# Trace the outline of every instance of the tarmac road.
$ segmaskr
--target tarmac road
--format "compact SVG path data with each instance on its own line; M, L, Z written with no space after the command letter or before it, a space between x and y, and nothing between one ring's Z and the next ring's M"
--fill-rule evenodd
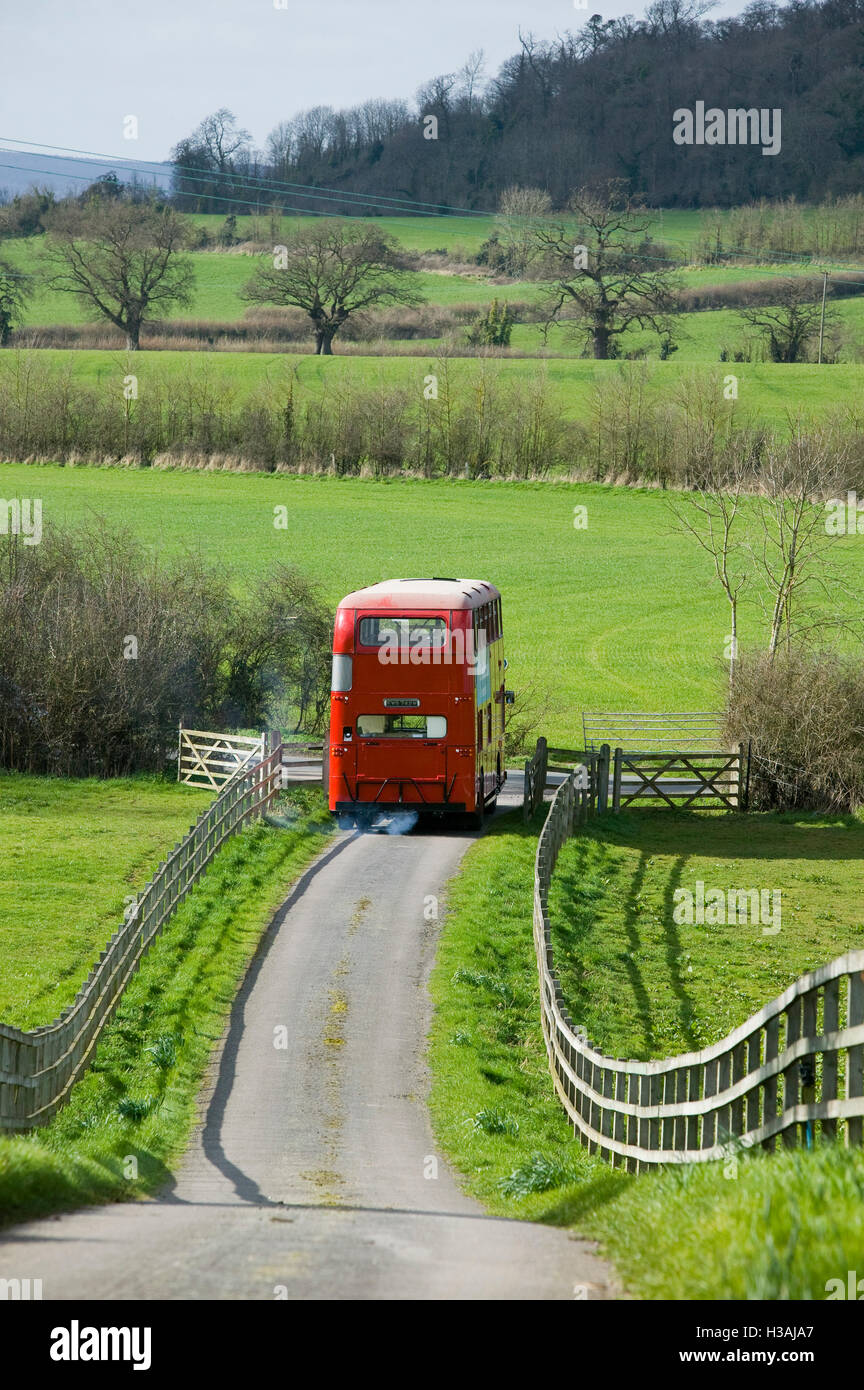
M613 1274L590 1246L561 1230L490 1217L460 1190L435 1148L424 1101L427 1084L424 1051L431 1009L426 989L438 927L423 914L428 899L440 896L473 837L469 832L419 828L405 835L341 833L300 880L272 923L237 1000L202 1106L202 1123L170 1187L153 1199L85 1210L14 1227L1 1235L0 1278L41 1278L44 1299L559 1299L616 1297Z

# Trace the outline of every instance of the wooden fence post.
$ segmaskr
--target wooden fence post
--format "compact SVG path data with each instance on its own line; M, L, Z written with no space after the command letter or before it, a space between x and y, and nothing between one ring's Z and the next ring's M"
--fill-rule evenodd
M847 1057L847 1098L864 1096L864 1044L849 1047ZM848 1027L850 1028L864 1024L864 971L856 971L849 976ZM850 1145L861 1145L864 1140L864 1118L859 1114L848 1119L848 1140Z
M743 812L746 808L745 773L745 753L743 742L738 744L737 794L736 799L737 809Z
M826 983L823 994L823 1033L829 1034L838 1030L839 1020L840 981L835 979ZM838 1098L838 1052L833 1049L824 1053L822 1058L821 1101L831 1101ZM832 1118L822 1119L822 1136L835 1139L837 1127L836 1120Z
M621 786L623 750L619 747L615 749L612 808L614 813L620 812Z
M606 811L608 805L609 783L610 746L604 743L601 747L597 767L597 808L599 814Z
M799 1104L800 1082L799 1062L793 1062L783 1070L783 1113L785 1119L789 1111ZM784 1046L788 1048L801 1037L802 1015L802 1006L800 998L795 998L785 1011L786 1025ZM798 1137L797 1124L791 1124L787 1122L783 1132L783 1144L790 1149L796 1145Z

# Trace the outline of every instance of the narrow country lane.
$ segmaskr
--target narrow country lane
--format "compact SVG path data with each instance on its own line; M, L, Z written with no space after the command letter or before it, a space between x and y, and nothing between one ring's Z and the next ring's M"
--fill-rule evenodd
M460 1191L442 1159L437 1158L437 1177L428 1177L436 1152L424 1101L427 1083L423 1051L431 1012L426 986L438 928L424 919L424 899L441 894L473 837L435 828L401 836L341 833L301 879L273 921L236 1003L203 1107L203 1121L171 1186L150 1200L91 1209L18 1226L2 1236L0 1277L42 1278L45 1299L318 1299L573 1299L575 1286L587 1286L588 1299L616 1296L609 1269L588 1244L556 1229L490 1217Z

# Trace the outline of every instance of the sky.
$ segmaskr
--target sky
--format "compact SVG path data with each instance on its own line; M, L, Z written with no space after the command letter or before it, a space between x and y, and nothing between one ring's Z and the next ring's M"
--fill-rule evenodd
M0 51L4 56L0 87L0 141L22 148L25 142L139 160L159 160L207 114L223 106L232 110L260 148L274 124L311 105L349 106L374 97L412 98L420 85L434 75L459 69L473 50L484 50L488 77L519 47L519 29L543 40L581 27L593 12L607 18L644 11L644 0L590 0L580 9L573 0L0 0ZM720 0L711 17L739 12L744 5Z

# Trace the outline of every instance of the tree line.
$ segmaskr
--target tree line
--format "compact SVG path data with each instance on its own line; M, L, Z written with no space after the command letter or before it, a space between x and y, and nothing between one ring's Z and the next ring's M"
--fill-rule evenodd
M582 28L547 42L525 32L518 51L488 78L482 53L472 53L460 70L438 75L420 87L414 102L384 99L341 110L322 104L278 122L259 151L229 110L222 108L179 141L172 154L177 206L198 212L255 212L274 205L301 211L354 212L398 213L397 198L460 208L489 209L510 184L540 184L560 209L574 187L621 176L654 207L729 207L763 197L809 199L858 192L864 171L864 79L859 58L864 40L864 0L794 0L786 6L754 0L737 16L711 20L701 0L652 0L642 18L591 16ZM766 159L758 145L684 146L673 142L673 115L702 100L708 108L782 111L781 153Z

